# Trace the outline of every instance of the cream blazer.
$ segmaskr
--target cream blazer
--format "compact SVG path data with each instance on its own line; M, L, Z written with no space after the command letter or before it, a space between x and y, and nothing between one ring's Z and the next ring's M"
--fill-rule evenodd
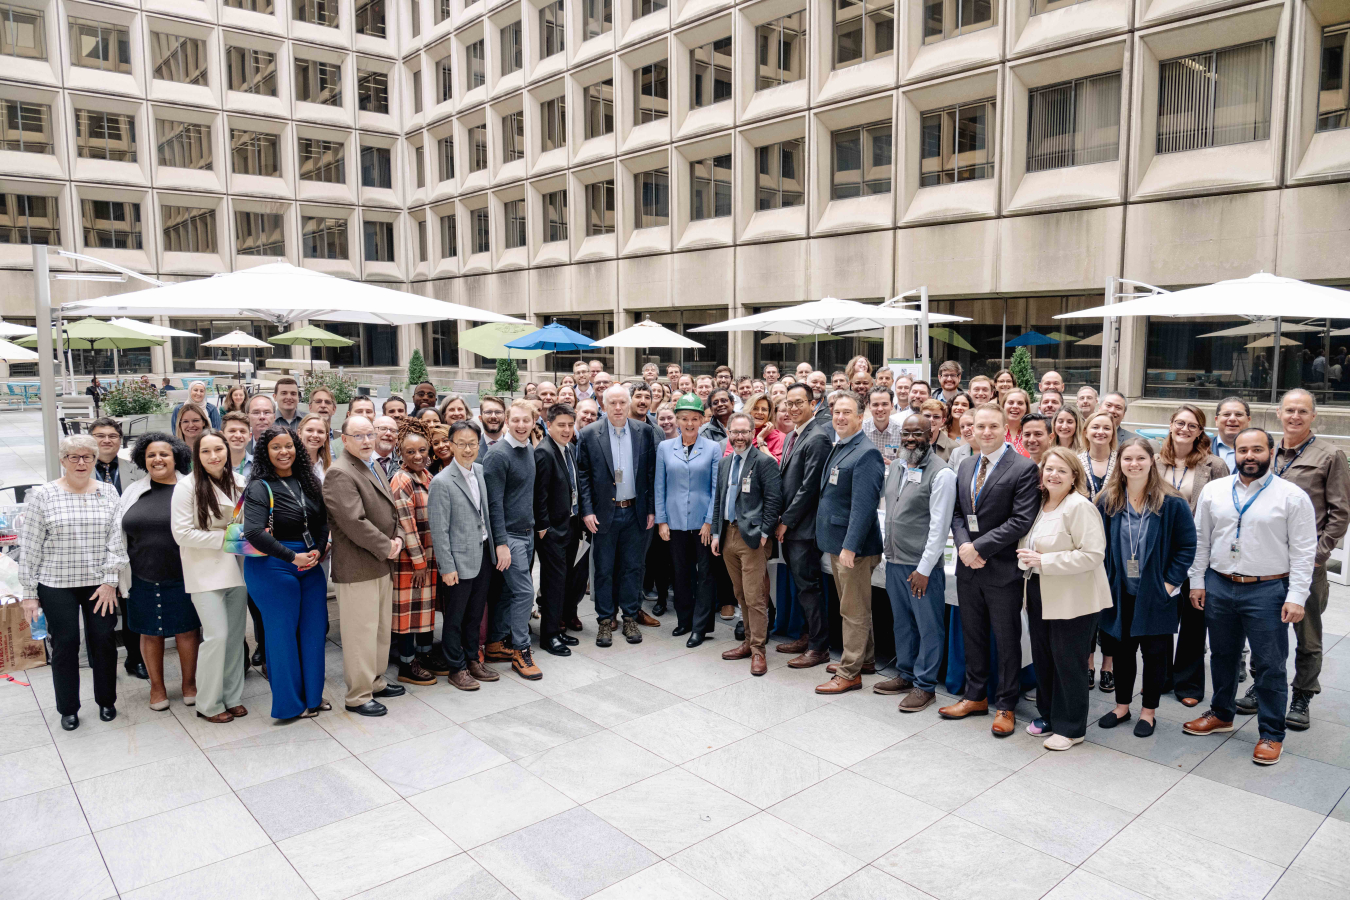
M1071 619L1094 613L1113 605L1109 582L1104 566L1106 539L1101 513L1086 496L1072 491L1061 503L1060 527L1048 535L1039 535L1036 548L1042 554L1040 583L1043 619ZM1024 536L1018 543L1019 549L1028 547L1028 537Z
M244 585L242 557L224 552L223 547L225 528L232 519L234 503L216 488L216 497L220 514L211 520L207 529L197 528L194 473L179 477L172 496L171 515L171 527L173 535L180 548L185 587L187 593L200 593L225 589ZM239 474L234 473L236 485L242 490L245 482Z

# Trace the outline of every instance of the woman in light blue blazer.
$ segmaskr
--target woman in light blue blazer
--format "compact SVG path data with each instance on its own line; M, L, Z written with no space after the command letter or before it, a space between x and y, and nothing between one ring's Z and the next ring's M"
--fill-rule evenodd
M703 423L702 404L695 395L688 394L675 406L679 434L657 446L655 477L655 519L661 539L670 543L674 575L674 600L678 621L673 636L690 634L686 646L697 647L713 629L714 584L709 575L711 559L710 545L718 464L723 454L718 443L698 433Z

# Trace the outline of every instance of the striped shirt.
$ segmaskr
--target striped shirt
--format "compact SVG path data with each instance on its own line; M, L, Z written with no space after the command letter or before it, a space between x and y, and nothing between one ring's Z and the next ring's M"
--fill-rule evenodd
M21 535L19 577L25 599L36 599L39 583L56 589L104 584L117 585L119 570L129 562L116 526L120 498L112 484L98 483L95 491L80 495L64 490L53 481L31 490L27 496Z

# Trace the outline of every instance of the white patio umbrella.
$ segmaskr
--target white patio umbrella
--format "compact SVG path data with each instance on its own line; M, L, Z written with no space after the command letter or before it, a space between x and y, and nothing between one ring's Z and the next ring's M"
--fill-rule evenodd
M594 347L635 348L662 347L688 349L702 349L704 345L668 329L660 324L649 319L645 319L631 327L593 342Z
M38 360L39 356L36 352L19 346L9 341L0 339L0 361L9 362L32 362Z
M264 349L271 349L272 345L239 330L235 330L219 338L201 343L201 347L210 347L231 348L234 352L235 360L237 364L237 378L242 379L242 370L238 356L237 350L241 348Z
M1198 338L1238 337L1260 335L1272 335L1275 330L1274 320L1249 322L1246 324L1208 333L1197 335ZM1290 333L1319 332L1325 330L1321 327L1294 323L1281 323L1281 333Z
M123 317L110 319L111 323L149 335L160 337L175 337L200 338L199 334L131 319Z
M1094 318L1132 316L1176 317L1219 316L1265 320L1278 317L1303 319L1350 318L1350 291L1313 284L1262 272L1243 279L1226 280L1209 285L1169 292L1161 289L1156 294L1103 306L1056 315L1055 319Z
M1274 346L1275 339L1273 334L1254 340L1244 345L1246 348L1269 348ZM1290 338L1280 337L1279 342L1281 347L1298 346L1302 346L1302 342Z
M32 327L15 324L0 320L0 338L4 338L20 336L27 336L36 334L36 328Z

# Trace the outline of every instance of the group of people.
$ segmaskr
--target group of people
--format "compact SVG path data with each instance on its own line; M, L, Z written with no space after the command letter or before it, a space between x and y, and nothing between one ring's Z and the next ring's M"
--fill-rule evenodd
M884 558L898 673L871 686L911 714L934 704L950 629L960 628L966 678L960 698L937 711L948 720L993 713L992 734L1011 735L1022 684L1021 628L1029 629L1037 714L1025 729L1058 751L1083 741L1092 687L1115 694L1116 706L1097 721L1105 729L1131 720L1139 658L1143 663L1136 736L1152 735L1163 692L1194 708L1205 698L1205 643L1213 682L1209 709L1182 727L1190 735L1232 730L1235 713L1258 714L1257 763L1278 762L1286 728L1307 729L1321 663L1320 615L1327 602L1326 560L1350 522L1350 473L1343 453L1313 434L1316 406L1307 391L1291 390L1280 401L1281 441L1253 426L1245 400L1219 402L1213 439L1199 406L1177 406L1161 446L1123 427L1126 398L1083 386L1069 402L1059 373L1045 372L1033 396L1004 371L963 381L959 363L943 362L933 385L857 359L829 375L803 362L790 376L766 365L762 380L735 377L727 366L697 377L647 364L640 380L617 384L598 361L578 362L561 383L528 384L522 399L479 397L478 411L427 382L413 387L412 400L353 398L337 431L333 394L315 387L301 415L299 385L282 378L272 396L231 389L217 410L199 382L173 414L173 433L144 434L123 461L119 423L107 418L61 444L62 477L29 493L20 567L27 611L46 610L53 642L54 681L63 727L78 727L78 618L82 613L100 717L115 717L116 615L123 612L127 671L150 679L152 709L167 709L163 639L176 638L184 701L212 723L248 714L240 699L246 668L260 665L271 681L274 718L312 717L329 708L323 696L328 581L336 583L348 712L377 717L405 683L473 690L500 678L495 661L531 681L544 677L532 656L532 622L542 651L568 657L583 627L576 610L590 584L599 647L638 642L673 602L676 634L694 648L713 634L715 616L738 620L735 645L721 654L763 676L774 619L767 563L785 562L802 623L800 636L776 645L794 669L826 665L823 695L858 690L876 669L871 575ZM832 663L823 558L839 599L843 653ZM948 609L944 548L954 542L956 610ZM1297 640L1292 703L1285 671L1289 623ZM1238 698L1248 644L1253 686ZM249 657L244 628L252 612L256 650Z

